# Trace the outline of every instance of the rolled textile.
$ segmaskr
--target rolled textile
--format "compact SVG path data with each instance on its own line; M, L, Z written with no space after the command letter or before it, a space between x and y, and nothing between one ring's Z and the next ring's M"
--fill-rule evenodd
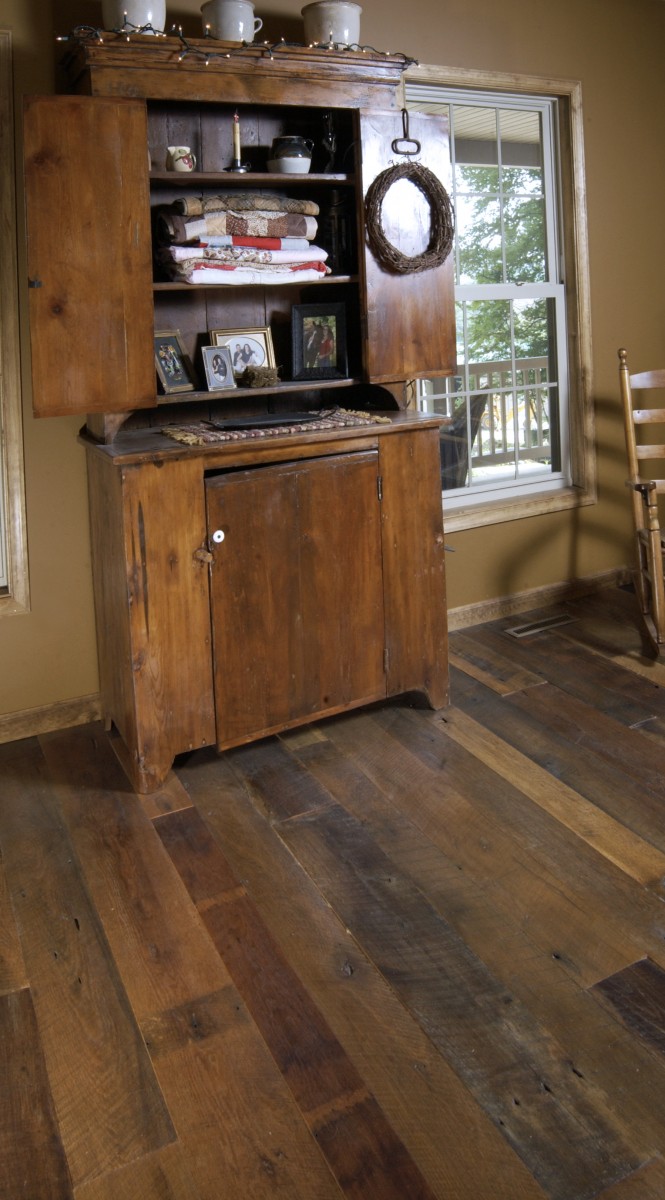
M159 244L183 244L208 240L210 236L228 235L264 237L302 237L313 242L317 231L317 220L313 217L300 214L263 211L239 213L228 210L218 210L197 218L186 218L176 213L163 210L156 217L155 233Z
M264 193L258 192L235 192L201 196L187 195L181 196L173 202L174 211L188 217L199 216L211 211L230 210L237 212L254 210L296 213L312 216L319 216L319 205L310 200L292 198L276 194Z

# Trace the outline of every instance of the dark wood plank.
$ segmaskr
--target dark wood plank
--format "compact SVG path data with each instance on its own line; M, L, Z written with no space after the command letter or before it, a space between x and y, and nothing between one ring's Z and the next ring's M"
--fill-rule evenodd
M490 1197L494 1200L535 1200L543 1196L542 1190L403 1005L316 888L316 884L273 831L269 822L250 803L247 791L225 761L199 756L180 769L190 795L260 912L271 933L379 1103L384 1114L440 1197ZM319 725L285 735L290 747L327 743Z
M590 893L571 908L560 906L559 895L569 890L563 878L546 890L546 870L525 858L520 879L520 855L510 862L509 846L494 823L481 817L474 825L468 821L469 807L453 789L459 778L447 763L445 786L429 787L413 756L407 755L403 783L395 788L397 754L385 732L372 736L366 725L376 723L377 712L371 722L362 717L325 723L329 736L296 748L298 756L345 808L356 815L371 836L451 924L466 944L559 1042L571 1064L591 1085L602 1090L624 1124L658 1146L665 1123L665 1074L650 1054L626 1032L619 1032L609 1011L604 1012L584 986L578 958L589 968L602 962L608 902ZM572 873L577 862L573 841L568 845ZM614 912L622 909L620 894L614 891ZM363 728L354 746L349 729ZM577 927L576 940L571 943L568 925Z
M560 633L575 643L579 643L617 664L662 687L665 683L665 664L656 662L643 629L635 594L620 588L607 588L598 593L577 598L567 605L577 620Z
M512 667L513 676L508 675L511 691L518 691L529 685L529 672L533 673L533 681L552 683L566 693L583 701L628 727L642 725L660 715L665 715L665 697L662 690L626 669L606 660L565 637L566 626L555 629L522 639L512 638L506 631L516 622L506 619L466 634L455 634L451 644L471 674L475 674L478 664L487 659L501 668L501 680ZM517 664L527 682L520 685L520 675L514 673Z
M174 1131L100 921L83 882L77 856L59 817L51 786L44 779L44 762L30 743L20 742L0 747L0 767L3 777L3 804L0 813L0 830L8 885L16 915L59 1126L74 1185L107 1169L129 1161L174 1139Z
M633 879L662 893L665 874L665 854L630 830L619 820L606 813L562 781L553 777L547 770L460 710L450 708L441 723L446 735L509 782L519 782L519 787L531 800Z
M631 1147L605 1100L576 1077L559 1046L505 990L389 858L384 855L359 823L334 805L316 805L319 788L278 744L269 743L233 754L234 767L246 781L257 803L268 808L286 843L310 872L315 873L322 890L407 1006L499 1126L552 1200L594 1196L599 1188L626 1175L647 1159L647 1150L636 1137ZM282 820L282 802L289 813L294 793L309 790L311 813L299 820Z
M586 845L576 846L576 836L538 805L508 777L498 775L490 758L486 762L448 737L446 730L457 714L449 709L443 718L422 719L422 715L398 706L374 712L371 720L334 722L329 725L329 736L343 752L353 757L399 811L405 810L433 842L484 891L491 889L494 904L507 920L522 919L533 947L548 956L555 954L563 969L588 984L634 960L648 945L656 955L660 952L660 899L648 895ZM611 904L618 908L617 919L610 925L601 915ZM598 919L591 927L589 914L598 912ZM557 782L550 780L552 792Z
M665 970L650 959L646 958L597 983L594 990L607 999L627 1027L633 1031L657 1053L665 1058Z
M258 1025L344 1195L359 1198L371 1194L383 1200L411 1197L426 1200L434 1195L334 1035L276 945L221 850L197 813L188 810L160 818L156 826L202 915L203 920Z
M54 787L94 902L102 920L191 1173L202 1200L219 1200L220 1191L232 1193L238 1179L253 1200L333 1200L339 1194L268 1052L186 892L138 798L126 793L122 774L106 741L94 727L47 736L43 743Z
M2 1177L0 1190L7 1200L67 1200L73 1196L70 1176L57 1124L31 996L27 989L0 997L0 1158Z
M665 783L662 771L662 750L637 730L628 730L547 684L529 691L500 698L464 673L453 668L451 674L454 704L533 760L660 849L665 850L662 808Z
M28 980L20 945L20 941L6 880L1 848L0 849L0 994L15 991L28 985Z
M497 646L488 645L483 636L486 631L484 627L467 632L456 631L450 634L450 662L500 694L506 694L543 683L546 677L537 673L532 666L526 667L520 664L518 655L514 654L513 647Z

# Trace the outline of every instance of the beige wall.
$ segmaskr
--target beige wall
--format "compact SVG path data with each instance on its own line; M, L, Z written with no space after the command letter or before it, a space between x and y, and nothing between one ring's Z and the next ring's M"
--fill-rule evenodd
M637 368L663 363L665 322L665 229L661 201L665 190L665 92L661 53L665 42L665 4L660 0L575 0L440 0L364 0L360 38L378 48L404 52L425 64L578 79L582 81L586 151L599 503L583 509L452 534L447 539L456 552L448 557L449 602L455 607L618 567L629 557L629 516L623 480L625 473L616 381L616 349L625 343ZM0 621L0 716L93 693L97 686L83 452L76 442L76 419L33 420L24 350L25 444L32 611ZM54 0L52 27L44 0L0 0L0 26L14 31L17 106L22 92L51 89L55 33L67 33L76 23L100 23L101 0ZM301 0L257 0L256 12L264 17L266 37L302 40ZM168 22L178 21L189 36L200 33L199 2L168 3Z

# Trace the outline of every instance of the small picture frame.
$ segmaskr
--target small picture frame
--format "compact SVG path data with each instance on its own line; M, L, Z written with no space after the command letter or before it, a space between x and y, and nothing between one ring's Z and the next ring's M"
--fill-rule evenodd
M232 388L236 387L230 352L227 346L203 346L202 351L203 362L208 390L212 391Z
M292 309L292 374L294 380L345 378L348 372L347 357L345 305L341 303L307 305L295 305Z
M195 390L195 386L192 368L184 348L179 330L173 331L160 331L155 333L154 340L155 363L158 380L163 393L167 394L191 391Z
M238 379L248 366L265 367L276 367L271 330L267 327L229 330L210 330L210 339L213 345L229 348L234 377Z

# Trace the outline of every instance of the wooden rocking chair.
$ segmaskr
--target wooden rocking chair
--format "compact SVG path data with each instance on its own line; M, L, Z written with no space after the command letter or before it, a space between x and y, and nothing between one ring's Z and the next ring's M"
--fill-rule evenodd
M442 426L440 434L441 468L441 476L442 490L464 487L468 475L470 450L476 438L480 424L488 399L488 393L472 395L469 402L470 411L468 424L467 417L466 404L463 402L448 421Z
M665 538L660 526L658 497L665 493L665 478L654 479L640 467L642 463L665 459L665 407L640 409L634 405L634 393L654 389L662 389L665 396L665 368L631 375L628 370L626 350L621 348L618 352L620 363L620 385L630 479L626 482L631 491L636 540L637 564L634 574L635 587L648 635L657 655L665 654ZM649 426L648 441L636 434L636 426ZM660 441L653 442L653 432L659 427Z

